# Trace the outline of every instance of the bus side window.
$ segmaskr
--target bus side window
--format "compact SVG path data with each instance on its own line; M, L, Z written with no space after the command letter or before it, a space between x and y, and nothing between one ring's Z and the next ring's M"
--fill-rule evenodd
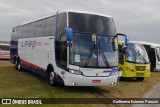
M35 37L42 37L43 35L43 30L44 26L43 28L44 24L44 20L41 20L37 22L35 26Z
M53 36L54 34L55 27L55 23L54 20L55 22L55 17L51 17L46 19L45 19L43 23L43 36Z
M61 35L60 38L60 64L63 64L61 65L67 66L67 38L66 33L65 33Z
M34 21L33 23L29 24L28 33L28 38L34 37L36 24Z
M16 31L17 31L16 36L16 40L20 38L21 38L21 27L18 27Z
M121 45L117 45L119 46L119 62L122 66L124 63L123 53L122 46Z

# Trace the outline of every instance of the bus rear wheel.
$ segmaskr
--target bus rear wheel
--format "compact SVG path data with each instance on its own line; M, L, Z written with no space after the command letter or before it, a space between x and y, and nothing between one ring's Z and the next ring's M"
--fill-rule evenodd
M136 80L139 81L143 81L144 79L144 77L137 77Z
M22 69L20 61L20 60L19 58L16 62L16 70L21 71Z

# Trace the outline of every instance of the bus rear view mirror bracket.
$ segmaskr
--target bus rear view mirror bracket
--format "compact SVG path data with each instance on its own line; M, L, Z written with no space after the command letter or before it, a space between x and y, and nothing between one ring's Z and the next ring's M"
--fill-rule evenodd
M73 42L73 32L72 28L66 28L67 36L67 42L70 46Z
M116 39L114 38L117 38L119 36L123 36L125 38L125 42L122 48L122 50L125 50L127 48L129 39L128 40L128 36L124 34L118 33L117 33L112 40L112 44L113 48L114 51L121 50L118 48L116 48L115 41Z
M122 36L126 39L125 40L123 48L126 48L128 46L129 40L127 35L125 34L118 33L117 32L116 37L121 36Z

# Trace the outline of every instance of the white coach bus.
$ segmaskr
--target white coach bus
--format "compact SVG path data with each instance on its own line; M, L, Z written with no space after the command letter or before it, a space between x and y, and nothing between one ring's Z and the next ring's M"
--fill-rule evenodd
M151 64L151 70L154 71L160 71L160 45L158 44L145 42L141 42L144 46L148 54Z
M151 71L160 71L160 45L158 44L152 43L141 41L133 41L143 45L145 48L147 52L151 65L150 69L151 67Z
M109 16L89 12L69 11L63 12L57 12L56 15L44 18L29 22L13 28L12 32L11 43L11 62L16 64L16 67L19 71L23 68L48 78L50 85L54 85L58 82L67 86L108 86L115 85L118 80L118 46L118 41L117 36L124 36L125 40L125 46L127 46L128 41L128 37L124 34L117 34L116 31L115 25L112 18Z

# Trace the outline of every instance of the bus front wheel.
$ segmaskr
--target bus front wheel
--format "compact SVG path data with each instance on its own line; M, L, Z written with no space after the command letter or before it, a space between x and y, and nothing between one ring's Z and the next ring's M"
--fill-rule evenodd
M48 82L51 86L55 86L55 77L54 79L55 75L55 74L53 70L51 70L48 74Z
M139 81L143 81L144 79L144 77L137 77L136 80Z

